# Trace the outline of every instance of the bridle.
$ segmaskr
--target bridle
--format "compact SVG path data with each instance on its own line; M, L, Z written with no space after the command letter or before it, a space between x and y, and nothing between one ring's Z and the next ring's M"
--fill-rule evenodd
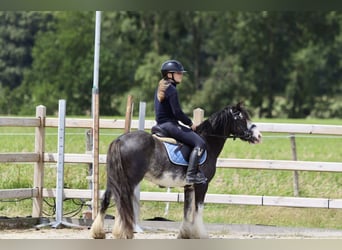
M241 131L243 130L243 132L239 134L220 135L218 135L212 134L208 136L214 137L225 138L223 139L233 138L234 141L237 138L247 141L252 141L253 139L253 131L251 130L257 126L254 124L252 124L251 127L244 130L241 124L239 124L236 128L236 130ZM244 118L243 113L242 115L241 111L235 111L235 113L231 107L229 110L229 112L232 117L234 121L241 120Z

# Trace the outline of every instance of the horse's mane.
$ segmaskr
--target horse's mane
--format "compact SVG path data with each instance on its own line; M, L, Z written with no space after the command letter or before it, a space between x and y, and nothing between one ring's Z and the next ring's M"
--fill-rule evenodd
M241 112L241 113L246 120L250 120L250 117L247 111L243 106L241 102L236 105L231 105L227 106L221 110L214 113L207 119L205 120L197 127L196 132L202 135L218 134L223 135L227 135L227 131L229 131L229 129L234 119L232 113Z

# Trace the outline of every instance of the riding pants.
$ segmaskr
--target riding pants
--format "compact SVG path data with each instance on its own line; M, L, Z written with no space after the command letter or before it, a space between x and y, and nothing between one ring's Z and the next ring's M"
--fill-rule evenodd
M168 136L175 138L175 139L184 143L194 148L198 147L200 150L202 154L206 148L206 146L205 142L201 136L200 136L189 128L181 125L179 123L175 122L166 122L158 125L168 133Z

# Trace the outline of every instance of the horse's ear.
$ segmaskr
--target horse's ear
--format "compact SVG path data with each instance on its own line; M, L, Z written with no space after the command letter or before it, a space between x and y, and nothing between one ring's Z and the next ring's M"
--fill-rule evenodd
M246 118L246 119L250 120L250 116L247 110L246 109L243 101L240 101L236 106L236 107L240 112L244 113L244 114Z
M244 103L245 102L242 101L238 102L236 106L238 110L240 110L244 109Z

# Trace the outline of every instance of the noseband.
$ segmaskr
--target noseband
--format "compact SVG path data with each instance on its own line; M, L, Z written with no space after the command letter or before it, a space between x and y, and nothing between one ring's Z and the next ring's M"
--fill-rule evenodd
M253 133L252 129L256 127L255 123L254 125L253 123L252 126L248 129L244 131L242 135L241 135L237 137L243 140L249 141L253 141ZM233 139L235 139L234 137L233 135Z

